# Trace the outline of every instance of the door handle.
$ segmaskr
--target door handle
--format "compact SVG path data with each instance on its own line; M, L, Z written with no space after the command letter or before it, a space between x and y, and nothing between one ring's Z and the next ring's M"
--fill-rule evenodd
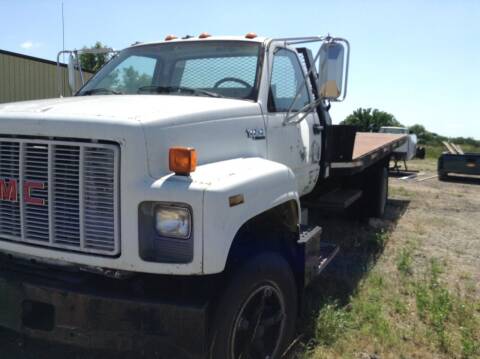
M322 125L318 124L314 124L313 127L313 133L316 135L320 134L321 132L324 128Z

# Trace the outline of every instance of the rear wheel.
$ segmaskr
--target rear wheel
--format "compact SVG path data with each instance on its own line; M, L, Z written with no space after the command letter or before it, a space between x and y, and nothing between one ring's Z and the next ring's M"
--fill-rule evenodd
M385 167L380 167L374 174L371 183L366 185L371 186L368 190L370 193L371 201L369 207L370 216L380 218L384 216L387 202L388 198L388 169Z
M229 284L219 302L214 319L214 332L211 348L211 358L233 359L248 358L253 359L280 358L293 336L297 311L297 294L295 281L290 266L280 255L273 253L259 255L248 261L232 274Z
M384 216L388 197L388 170L386 166L378 166L368 170L364 175L361 182L362 197L348 209L351 218L362 219L373 217L380 218Z

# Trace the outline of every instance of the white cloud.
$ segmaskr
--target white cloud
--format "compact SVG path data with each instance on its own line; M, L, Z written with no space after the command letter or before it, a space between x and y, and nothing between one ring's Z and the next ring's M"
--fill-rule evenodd
M34 48L38 48L38 47L42 46L42 43L37 42L33 42L28 40L20 44L20 47L27 50Z

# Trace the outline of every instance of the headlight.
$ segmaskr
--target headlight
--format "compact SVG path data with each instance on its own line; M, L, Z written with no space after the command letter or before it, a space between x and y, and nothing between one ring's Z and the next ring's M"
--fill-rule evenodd
M139 254L143 261L162 263L189 263L193 261L194 247L194 217L193 210L188 204L182 203L174 203L150 201L144 201L139 206Z
M182 239L186 239L190 238L191 232L191 214L188 208L172 206L157 206L155 213L155 227L158 234L163 237Z

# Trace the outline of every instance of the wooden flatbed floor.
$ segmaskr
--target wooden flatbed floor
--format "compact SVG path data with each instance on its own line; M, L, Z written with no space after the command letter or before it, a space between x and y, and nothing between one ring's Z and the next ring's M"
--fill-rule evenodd
M340 175L359 172L376 162L390 155L393 151L395 149L403 144L407 139L407 135L401 134L371 133L357 132L355 139L352 157L352 161L336 162L331 163L331 167L333 174Z
M357 132L356 135L354 146L352 159L355 160L378 151L379 149L383 149L392 145L406 138L406 135L400 134L373 133L372 133Z

